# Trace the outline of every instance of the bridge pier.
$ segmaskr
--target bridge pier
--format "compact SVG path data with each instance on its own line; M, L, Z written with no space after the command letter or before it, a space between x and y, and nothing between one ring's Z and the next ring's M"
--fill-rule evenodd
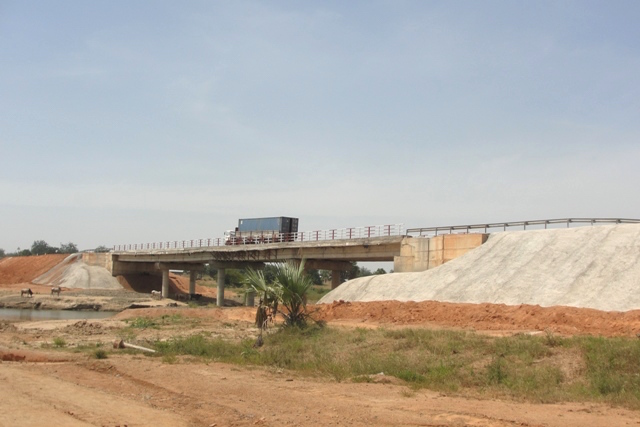
M217 296L216 305L221 308L224 304L224 295L225 281L225 277L226 273L224 268L218 268L217 273Z
M162 297L165 298L169 298L169 269L163 269L162 272Z
M341 283L341 270L332 270L331 275L331 288L332 290L337 288Z

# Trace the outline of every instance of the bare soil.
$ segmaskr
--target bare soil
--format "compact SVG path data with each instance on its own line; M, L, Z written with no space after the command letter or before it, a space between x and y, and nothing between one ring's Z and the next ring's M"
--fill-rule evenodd
M257 332L252 323L255 309L248 307L187 307L183 302L177 307L167 307L168 300L156 300L155 307L125 310L109 319L98 320L0 321L0 426L279 426L283 425L312 426L322 425L377 426L640 426L640 412L593 403L535 404L495 399L491 396L471 398L424 391L414 391L381 375L375 383L336 382L325 378L311 378L273 368L250 368L218 363L205 363L186 356L173 363L163 363L163 359L110 348L113 341L122 338L122 331L133 318L150 316L159 322L178 313L184 320L174 326L136 330L136 344L168 338L174 335L204 331L212 335L233 338L255 337ZM561 307L515 306L484 304L455 304L434 302L408 303L393 302L347 303L339 302L312 307L315 318L340 327L410 327L466 329L490 334L543 333L546 329L562 335L587 334L610 336L633 336L640 331L640 312L619 313ZM123 289L120 295L95 295L96 291L66 290L62 297L88 302L95 298L128 298L153 302L149 295ZM56 299L48 294L48 288L17 281L0 286L0 293L15 299L20 286L30 286L38 292L33 299ZM108 359L98 360L79 349L97 346L108 351ZM214 289L199 288L206 298L213 298ZM189 284L179 278L177 288L182 289ZM6 281L0 269L0 283ZM64 349L55 349L56 340Z
M550 332L561 335L588 335L636 337L640 330L640 310L624 312L608 312L591 309L568 307L543 307L536 305L527 305L509 306L502 304L486 304L448 303L435 301L413 302L384 301L378 302L347 302L337 301L330 304L322 304L314 307L317 311L317 317L330 322L342 322L347 320L364 325L368 323L392 325L411 325L428 326L440 328L447 327L493 333L502 331L510 333L519 332L541 333Z
M5 284L17 284L31 281L60 263L69 255L67 254L54 254L47 255L24 257L8 257L0 259L0 283Z

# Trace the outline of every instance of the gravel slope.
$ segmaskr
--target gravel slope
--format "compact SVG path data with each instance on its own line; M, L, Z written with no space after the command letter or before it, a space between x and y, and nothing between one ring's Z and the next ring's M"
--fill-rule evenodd
M424 301L428 300L461 303L500 303L509 305L528 304L546 306L566 306L590 308L608 311L626 311L640 308L640 225L619 225L584 227L564 229L506 232L492 234L484 245L435 269L418 273L399 273L361 278L344 283L321 299L318 303L328 303L339 300L350 301Z
M100 289L122 289L122 285L118 282L117 278L113 277L109 271L104 268L96 266L90 266L82 261L82 254L79 253L70 255L61 263L57 265L50 270L31 281L36 284L59 286L67 288Z

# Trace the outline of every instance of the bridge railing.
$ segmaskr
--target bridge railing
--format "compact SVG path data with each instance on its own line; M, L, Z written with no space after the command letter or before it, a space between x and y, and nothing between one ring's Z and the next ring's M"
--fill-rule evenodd
M566 218L562 219L555 219L490 223L467 225L446 226L415 228L406 229L406 236L424 236L422 237L437 236L438 234L469 233L478 230L483 230L484 233L500 231L516 228L525 230L530 229L541 229L565 227L569 228L572 225L623 224L621 223L634 224L640 224L640 219L616 218Z
M168 241L148 243L117 245L113 247L113 251L139 251L162 250L176 250L235 245L250 245L287 242L308 242L366 238L400 236L404 235L404 229L403 224L394 224L390 225L382 225L358 227L302 232L277 234L256 232L235 237L196 239L177 241Z

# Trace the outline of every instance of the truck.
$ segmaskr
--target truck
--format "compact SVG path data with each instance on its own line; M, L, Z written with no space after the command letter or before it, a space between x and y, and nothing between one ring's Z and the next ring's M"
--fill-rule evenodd
M238 225L235 229L225 232L225 245L231 245L251 244L266 243L287 242L295 240L298 229L298 218L288 217L266 217L264 218L246 218L238 220Z

